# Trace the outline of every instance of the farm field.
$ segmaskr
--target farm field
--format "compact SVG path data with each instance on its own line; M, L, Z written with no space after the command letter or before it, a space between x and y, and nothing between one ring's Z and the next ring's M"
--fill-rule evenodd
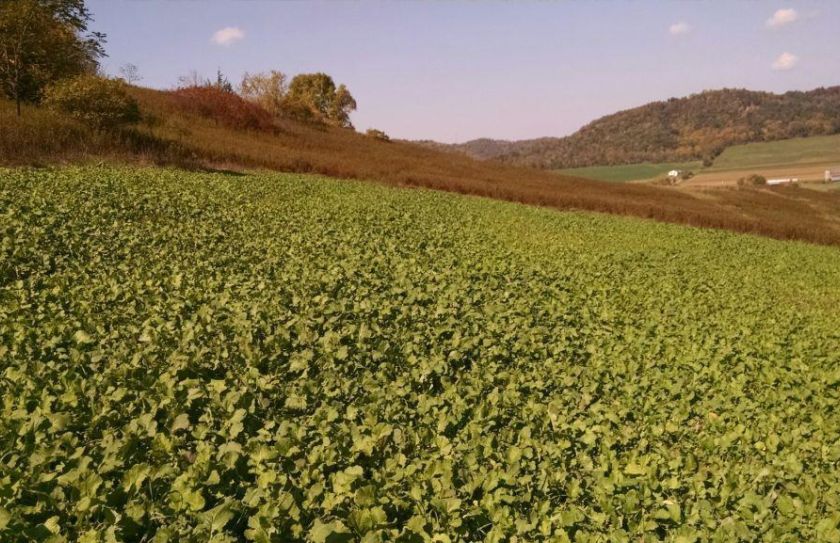
M559 173L597 180L614 182L647 181L662 177L672 169L692 171L698 174L685 185L692 186L723 186L735 184L740 177L755 173L771 178L776 177L795 177L805 181L822 181L825 169L840 168L840 135L832 135L739 145L727 148L714 162L712 166L704 168L701 161L678 163L639 164L589 167L558 170Z
M805 186L811 188L822 188L824 179L824 171L830 164L813 164L811 165L764 166L749 167L739 170L703 171L691 179L682 183L683 186L694 187L713 187L718 186L723 187L735 185L740 178L754 174L761 175L768 179L779 178L789 179L794 178L799 180Z
M756 143L734 146L726 149L714 162L708 170L713 171L778 166L825 164L840 166L840 135L790 139L780 141Z
M205 174L168 169L75 167L62 169L0 170L0 212L3 240L0 261L0 541L439 541L674 541L835 541L840 539L840 255L839 249L607 215L554 211L487 199L297 174Z
M595 166L557 170L558 173L609 182L623 182L648 180L664 176L671 170L675 169L680 170L697 171L702 168L702 161L692 161L694 162L670 163L648 163L608 166Z
M730 147L719 156L711 167L700 172L687 184L698 186L731 185L739 178L754 173L762 175L767 178L797 178L804 182L814 181L823 182L825 169L840 169L840 135L834 135L747 144Z

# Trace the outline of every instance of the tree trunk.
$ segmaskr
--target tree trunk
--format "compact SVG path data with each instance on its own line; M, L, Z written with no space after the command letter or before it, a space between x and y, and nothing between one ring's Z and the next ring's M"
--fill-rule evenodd
M19 94L16 94L16 104L17 116L20 117L21 115L21 100Z

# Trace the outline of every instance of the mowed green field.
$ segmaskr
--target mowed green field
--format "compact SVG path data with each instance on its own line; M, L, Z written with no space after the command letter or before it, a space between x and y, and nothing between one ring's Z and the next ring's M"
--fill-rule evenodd
M625 165L605 166L596 166L556 170L560 173L598 180L613 182L624 182L640 180L646 180L665 176L670 170L695 171L702 169L702 161L679 163L645 163Z
M746 171L763 173L767 175L784 177L793 176L821 179L823 170L831 168L836 169L840 168L840 135L835 135L746 144L729 147L716 159L711 167L704 168L701 161L677 163L653 163L607 166L596 166L558 170L559 173L599 180L615 182L622 182L648 180L663 176L673 169L693 172L702 176L698 179L728 179L733 182Z
M53 170L0 170L0 339L0 541L424 542L511 541L639 542L839 541L840 530L840 250L596 214L560 212L463 196L299 175L259 174L242 176L149 169L72 168Z
M789 166L813 164L826 164L826 167L840 167L840 135L792 139L772 142L755 143L729 147L715 160L714 165L707 170L712 171L758 168L773 166Z

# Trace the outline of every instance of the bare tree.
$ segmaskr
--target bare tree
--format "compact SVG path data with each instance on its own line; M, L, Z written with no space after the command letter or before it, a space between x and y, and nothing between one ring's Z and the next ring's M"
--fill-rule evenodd
M210 83L207 79L202 77L196 70L193 70L188 73L179 77L178 80L178 87L182 88L206 86Z
M125 81L130 85L140 81L144 78L140 76L138 67L132 63L125 63L120 69L120 73Z

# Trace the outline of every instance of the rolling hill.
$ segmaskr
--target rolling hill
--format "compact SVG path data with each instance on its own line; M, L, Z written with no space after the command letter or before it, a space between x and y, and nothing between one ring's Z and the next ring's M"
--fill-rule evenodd
M746 175L755 174L768 178L794 178L804 182L811 182L810 188L828 191L836 191L840 188L837 183L823 184L825 170L840 168L840 135L832 135L767 142L745 144L727 148L715 161L711 167L694 171L698 174L690 180L689 185L710 187L731 184Z
M736 145L729 147L715 159L711 166L704 167L701 161L678 163L649 163L582 167L558 170L558 173L612 182L645 181L664 177L669 170L674 169L693 172L696 176L690 184L695 186L700 182L716 182L733 183L746 174L758 174L767 177L793 177L805 181L822 181L825 169L840 169L840 134L827 136L820 136ZM830 185L819 188L832 189Z
M709 171L744 169L780 166L810 165L815 164L837 167L840 163L840 135L832 135L806 138L799 138L769 142L753 143L735 146L726 149L714 162Z
M515 142L482 139L448 146L450 150L461 152L479 159L493 159L512 164L549 169L556 169L650 162L682 162L696 160L710 161L731 145L753 142L772 141L791 138L834 134L840 132L840 85L806 92L795 91L782 94L735 89L707 91L684 98L674 98L615 113L591 122L572 135L562 138L549 137Z
M133 88L144 118L140 125L117 133L98 133L70 119L35 107L25 107L23 116L16 117L13 103L0 100L0 165L43 165L65 162L112 160L185 166L194 169L263 169L302 173L318 173L339 178L353 178L400 186L421 187L565 209L576 209L649 218L662 221L760 234L783 239L797 239L840 245L840 225L834 219L840 212L840 194L815 195L785 189L751 190L722 190L709 194L696 194L660 187L597 182L514 165L474 160L469 157L402 142L383 142L346 129L303 123L281 118L273 119L266 129L236 129L237 120L228 114L237 107L205 110L169 91ZM228 93L217 101L234 101L240 98Z

